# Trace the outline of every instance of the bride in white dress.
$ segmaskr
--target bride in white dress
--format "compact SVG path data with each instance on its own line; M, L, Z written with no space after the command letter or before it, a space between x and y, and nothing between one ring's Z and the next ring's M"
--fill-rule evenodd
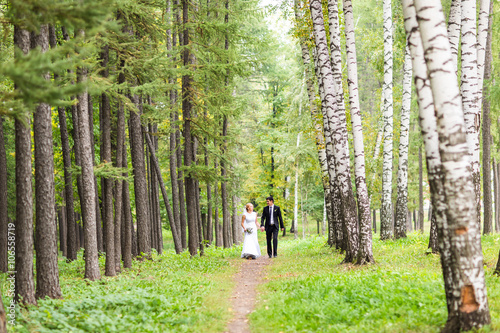
M243 213L241 225L245 233L243 247L241 255L241 258L251 259L255 259L261 255L260 247L258 241L257 232L259 229L259 225L257 221L257 213L253 211L253 204L249 203L245 205L246 211Z

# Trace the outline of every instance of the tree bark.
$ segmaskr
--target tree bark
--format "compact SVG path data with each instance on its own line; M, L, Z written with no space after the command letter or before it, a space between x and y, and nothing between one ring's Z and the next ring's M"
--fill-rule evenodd
M133 240L134 228L130 204L130 198L129 185L128 181L124 180L123 183L122 193L123 201L122 209L123 211L123 227L122 250L123 268L131 268L132 264L132 255L136 256L137 252L133 248ZM125 142L123 146L122 159L122 163L125 168L128 166L127 153L127 148ZM128 173L127 169L124 169L123 175L124 179L128 177Z
M486 292L479 228L476 218L477 214L473 176L470 169L469 154L464 117L460 110L462 106L459 90L453 66L451 51L446 32L445 20L442 10L441 3L430 0L416 0L415 5L420 30L424 47L426 63L429 71L436 113L440 155L442 163L442 173L444 190L446 194L446 215L451 246L452 270L456 276L446 288L450 287L455 295L460 295L456 310L458 327L454 327L454 331L475 329L487 325L491 322Z
M346 255L343 262L348 263L354 262L357 258L359 247L359 233L357 224L356 205L352 189L350 172L349 171L349 151L347 139L347 127L345 113L337 107L337 97L338 90L332 72L332 66L329 61L327 43L323 17L321 9L321 2L317 0L310 1L311 14L317 51L320 77L324 92L324 121L328 126L332 133L332 140L335 146L334 154L335 158L336 183L340 197L342 213L344 219L346 246Z
M130 112L129 133L131 144L131 151L134 180L134 190L135 194L137 227L138 251L139 259L150 258L151 254L150 223L148 215L148 199L147 183L145 165L144 144L141 121L141 110L142 106L138 96L133 96L132 99L137 109Z
M346 47L348 79L349 97L354 149L355 178L359 218L360 222L360 246L357 261L358 264L370 263L374 262L372 246L371 216L370 211L370 203L366 181L364 141L362 129L362 123L358 91L358 86L357 65L352 0L343 0L343 8L345 23Z
M151 148L153 144L149 136L150 135L146 135L146 140L152 154L152 159L154 171L158 180L167 212L173 237L174 245L176 253L179 254L182 250L182 245L179 232L177 226L174 222L174 218L173 211L170 205L168 197L163 180L157 158L154 152Z
M93 158L91 140L91 134L89 126L88 97L87 92L83 91L78 97L79 102L77 106L78 120L76 130L79 141L79 148L81 160L81 169L82 167L81 178L82 189L80 199L82 203L82 212L84 223L85 269L85 278L92 280L100 279L100 273L98 260L97 229L96 215L95 180L93 169ZM84 83L87 79L87 70L81 67L78 74L78 82ZM84 35L83 30L79 30L79 34Z
M56 234L57 230L55 210L55 194L52 129L51 106L45 103L40 103L36 108L33 127L35 151L35 180L36 218L35 241L37 281L36 288L36 297L44 299L47 296L51 298L61 298L62 296L59 284L59 273L57 259L58 255ZM49 49L48 34L48 25L42 25L38 34L33 36L32 47L40 47L41 52L45 52ZM47 72L44 76L45 80L50 80L50 76Z
M107 177L103 179L102 195L103 209L103 216L105 240L106 257L105 264L105 276L116 276L115 247L115 237L113 207L113 178ZM101 163L112 163L111 144L111 108L109 96L104 92L101 96L101 101L100 105L101 109ZM101 55L101 65L103 69L102 77L108 77L109 46L105 45L102 50Z
M480 228L481 218L481 195L480 172L480 146L479 135L481 110L480 110L478 85L479 81L477 56L476 15L476 0L462 0L461 9L461 88L462 104L464 115L467 142L469 147L469 157L471 162L473 182L475 191L476 219Z
M403 98L401 112L401 123L399 149L399 163L397 179L397 198L396 205L395 228L394 234L396 239L402 238L406 238L406 229L408 213L408 157L410 120L411 100L411 91L412 71L411 56L409 46L407 40L403 70L404 74L403 81Z
M15 123L15 157L16 167L15 171L16 175L16 210L15 233L16 237L15 268L17 272L15 275L15 287L16 293L15 298L16 302L22 302L25 304L36 304L33 269L34 262L33 249L33 209L31 148L30 117L28 114L24 119L16 118ZM30 49L30 33L16 26L14 28L14 43L26 56Z
M384 78L383 91L384 103L383 120L384 124L383 147L383 163L382 186L382 196L380 214L381 223L380 230L380 239L384 240L392 238L392 180L393 140L393 99L392 94L393 82L393 58L392 54L393 40L392 8L390 0L383 0L383 7L384 29Z
M0 116L0 212L2 212L0 215L0 271L6 273L8 270L8 219L7 184L7 164L5 144L4 136L3 123L3 117Z
M490 108L490 101L488 97L489 92L488 85L490 83L485 83L482 92L487 97L482 99L483 111L482 130L483 152L482 156L483 168L483 220L483 234L493 233L492 212L491 170L491 157ZM486 13L486 28L484 21L484 8L481 8L479 32L481 38L479 38L479 46L484 33L483 29L486 30L487 36L486 45L482 45L484 50L478 50L479 54L484 51L486 54L478 57L483 57L484 65L484 82L481 73L481 68L479 68L480 83L487 82L491 79L492 55L491 49L492 45L492 38L491 34L492 30L492 20L488 20L489 13L492 8L493 2L481 0L481 7L482 7L484 2L488 2L488 6L491 6ZM481 62L480 58L478 61Z
M64 208L60 206L56 206L58 220L59 242L59 248L61 252L64 257L67 257L67 246L66 233L67 235L66 228L66 222ZM64 196L64 194L61 195Z
M458 61L458 52L460 39L461 23L461 0L451 0L450 10L449 15L447 31L451 49L453 62L455 71L457 74L458 69L457 65Z
M411 51L415 85L418 99L419 113L419 119L426 155L428 178L431 190L431 196L434 213L436 220L436 230L443 274L448 311L448 322L447 327L453 327L457 305L457 298L453 296L453 291L451 287L455 278L452 271L452 265L451 246L448 233L449 233L446 215L446 207L444 189L443 184L441 158L439 151L439 142L433 97L424 56L424 51L413 0L403 0L403 7L405 27ZM413 212L413 219L415 224L414 229L417 230L415 210Z
M115 193L114 197L115 201L114 210L115 210L114 219L114 251L115 256L114 260L116 273L121 272L122 245L122 227L124 218L123 209L123 180L119 179L115 181ZM128 167L127 166L123 159L125 146L125 116L122 102L119 104L116 117L117 117L116 140L116 148L115 167L120 168Z

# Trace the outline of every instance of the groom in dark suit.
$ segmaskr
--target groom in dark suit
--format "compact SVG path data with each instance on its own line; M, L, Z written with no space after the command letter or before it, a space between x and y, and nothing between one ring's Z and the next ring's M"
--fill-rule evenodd
M284 226L280 208L279 206L274 205L274 201L272 195L266 199L267 207L264 207L261 219L261 232L266 231L267 249L268 254L270 258L277 257L278 231L280 226L282 231L284 230ZM273 241L273 245L271 248L271 238Z

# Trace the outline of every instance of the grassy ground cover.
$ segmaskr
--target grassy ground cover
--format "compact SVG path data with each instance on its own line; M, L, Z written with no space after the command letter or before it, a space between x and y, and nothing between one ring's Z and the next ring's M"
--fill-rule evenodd
M223 332L227 320L231 317L229 300L233 287L232 276L237 268L227 258L233 258L239 255L238 247L231 249L207 249L207 256L190 258L186 252L178 256L170 252L160 256L155 255L153 261L134 262L132 268L115 277L103 277L101 281L92 282L82 279L84 272L84 262L81 257L75 262L67 264L61 257L59 263L61 288L64 296L63 300L41 300L38 307L31 307L27 311L18 308L16 326L9 330L13 332L190 332ZM5 276L1 275L1 281L5 283ZM7 303L11 300L5 297L3 302ZM104 267L103 257L100 267Z
M304 240L280 242L280 255L268 268L268 282L260 287L261 294L258 307L251 315L251 324L254 332L438 332L445 323L447 315L439 256L425 253L429 236L412 233L407 239L381 242L376 235L374 241L374 253L377 264L363 267L340 264L344 256L324 246L326 238L322 237L314 237ZM482 332L500 331L500 278L491 275L498 255L500 235L483 237L483 244L489 301L493 324Z

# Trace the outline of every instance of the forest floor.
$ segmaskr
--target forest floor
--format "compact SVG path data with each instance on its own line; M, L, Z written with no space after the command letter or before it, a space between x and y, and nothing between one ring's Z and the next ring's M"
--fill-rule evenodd
M228 324L226 333L250 333L249 320L248 316L254 311L256 303L257 287L263 281L265 274L264 267L273 261L266 256L262 256L254 260L249 260L241 259L239 272L234 276L235 288L232 296L231 305L232 303L231 310L234 316Z

